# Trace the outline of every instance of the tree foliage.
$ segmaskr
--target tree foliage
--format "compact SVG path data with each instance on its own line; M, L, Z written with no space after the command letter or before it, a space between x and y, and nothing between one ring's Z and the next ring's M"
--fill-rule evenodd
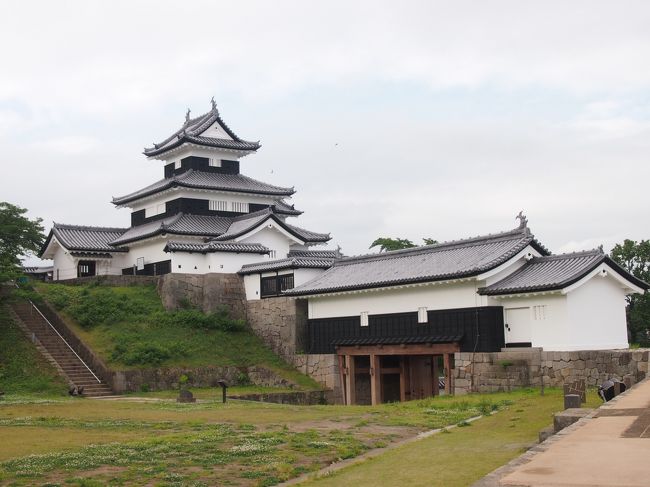
M636 277L650 283L650 240L635 241L627 239L621 244L617 244L613 249L611 253L611 258L631 273ZM630 338L633 342L641 343L646 346L650 344L650 294L640 295L637 294L628 296L628 306L627 319L628 331Z
M18 276L21 272L20 257L32 254L39 250L45 238L42 225L42 219L38 218L31 220L25 216L27 210L6 202L0 202L0 282L5 282Z
M404 249L418 246L408 239L396 238L383 237L379 237L373 241L369 248L379 247L380 252L390 251ZM424 245L431 245L439 243L435 240L430 238L423 238Z

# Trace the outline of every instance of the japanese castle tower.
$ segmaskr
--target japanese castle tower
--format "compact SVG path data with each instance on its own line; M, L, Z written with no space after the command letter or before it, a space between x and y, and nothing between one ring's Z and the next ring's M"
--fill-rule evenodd
M131 225L128 229L54 224L41 252L41 257L54 260L53 279L58 280L97 275L158 275L176 272L200 274L213 273L268 274L272 275L291 274L291 279L269 281L267 291L279 293L282 288L291 288L298 284L294 279L304 282L331 265L338 253L326 250L310 250L311 246L329 242L329 234L313 232L287 222L303 213L287 202L295 192L293 188L276 186L247 177L240 172L240 159L257 151L261 144L241 139L225 124L213 99L211 111L192 119L189 110L181 127L163 141L143 150L148 159L164 161L164 177L155 183L126 195L112 198L116 208L131 208Z

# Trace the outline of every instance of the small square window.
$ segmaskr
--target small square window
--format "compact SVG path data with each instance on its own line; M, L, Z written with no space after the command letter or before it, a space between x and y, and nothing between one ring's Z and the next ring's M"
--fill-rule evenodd
M366 311L360 313L360 326L365 327L369 326L368 312Z
M174 161L174 168L176 169L180 169L182 164L180 160L176 160L178 161Z

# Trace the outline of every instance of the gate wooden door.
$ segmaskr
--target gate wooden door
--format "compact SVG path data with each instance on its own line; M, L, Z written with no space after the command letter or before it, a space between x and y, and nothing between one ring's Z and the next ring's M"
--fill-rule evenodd
M432 356L410 356L410 385L411 399L420 399L433 396Z

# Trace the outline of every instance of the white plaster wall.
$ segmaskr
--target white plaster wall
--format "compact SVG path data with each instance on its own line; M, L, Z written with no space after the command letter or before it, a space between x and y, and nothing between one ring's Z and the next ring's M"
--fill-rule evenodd
M559 293L526 297L510 297L502 299L494 299L489 305L504 306L504 324L506 309L511 308L527 308L530 314L531 334L530 340L533 347L542 347L548 351L559 351L568 350L566 347L569 341L569 331L566 296ZM536 319L533 306L544 306L544 319Z
M625 293L615 279L610 276L604 278L597 275L567 294L568 314L568 320L571 326L566 350L591 350L621 348L628 348L625 308L626 304Z
M61 280L75 278L77 277L77 267L76 262L72 256L64 249L57 244L53 257L53 280Z
M367 311L370 315L377 314L409 312L417 312L419 307L426 307L431 310L458 308L481 306L482 298L476 291L477 287L475 280L466 282L443 284L349 294L334 296L312 297L308 299L309 319L351 316L359 315L363 311Z
M123 262L123 267L130 267L137 264L137 259L144 256L144 263L147 264L171 259L171 254L164 252L164 248L168 239L169 238L155 237L154 238L138 242L128 243L129 251L125 256Z
M260 299L260 274L252 274L244 276L244 283L246 295L246 300L256 300Z
M237 273L244 264L249 264L269 260L268 256L264 255L249 253L243 253L239 254L235 253L217 252L213 253L207 254L207 262L209 269L202 272L233 273Z
M238 241L246 243L258 243L263 245L272 250L276 251L275 259L279 259L286 258L290 245L295 242L291 240L279 230L272 225L276 225L268 221L266 226L257 232ZM262 258L257 261L263 260Z

